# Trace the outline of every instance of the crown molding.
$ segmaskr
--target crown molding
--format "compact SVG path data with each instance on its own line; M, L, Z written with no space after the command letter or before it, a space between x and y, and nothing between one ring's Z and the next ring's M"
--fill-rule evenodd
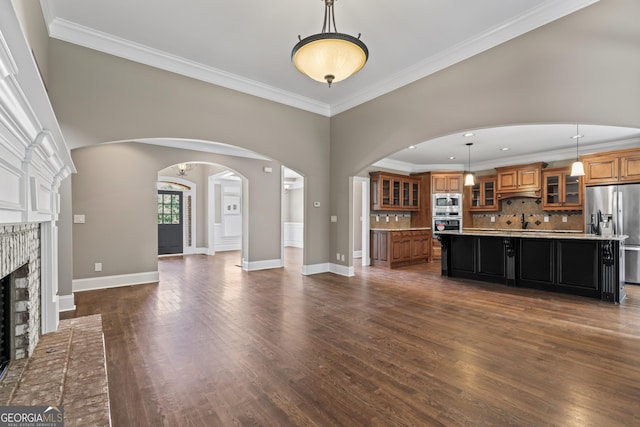
M56 17L55 5L52 0L41 0L40 2L50 37L58 39L182 75L328 117L341 113L471 57L599 1L600 0L548 0L510 21L503 23L457 45L424 60L385 79L331 105L306 97L270 86L139 44Z
M130 41L53 16L47 18L49 35L54 38L143 64L230 89L328 117L330 113L330 105L290 92L286 91L215 68ZM46 13L53 13L50 4Z

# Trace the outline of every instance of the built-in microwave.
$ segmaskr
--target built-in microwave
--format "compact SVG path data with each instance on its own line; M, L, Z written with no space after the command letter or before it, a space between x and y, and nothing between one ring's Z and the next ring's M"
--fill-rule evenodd
M456 216L461 215L462 209L462 193L437 193L432 195L432 206L433 216L448 215L452 214Z

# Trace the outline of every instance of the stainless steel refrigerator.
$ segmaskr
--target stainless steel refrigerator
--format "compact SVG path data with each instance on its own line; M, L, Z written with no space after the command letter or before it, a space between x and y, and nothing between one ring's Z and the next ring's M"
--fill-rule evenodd
M640 184L628 184L626 185L617 185L593 187L587 187L585 198L585 233L591 233L599 231L603 234L610 232L616 235L626 235L630 237L624 241L625 255L624 259L625 267L625 279L626 283L640 284Z

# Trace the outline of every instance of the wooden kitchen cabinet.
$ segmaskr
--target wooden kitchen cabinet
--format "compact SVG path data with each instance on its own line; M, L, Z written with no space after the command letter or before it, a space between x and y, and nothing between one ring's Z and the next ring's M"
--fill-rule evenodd
M542 210L582 210L583 206L582 195L582 181L580 177L570 176L570 168L557 168L543 171L542 174L543 183Z
M396 174L379 172L372 172L370 175L370 190L371 210L419 211L420 207L420 179L414 178L408 176Z
M431 193L461 193L463 190L463 174L460 172L453 172L441 173L431 172Z
M440 260L441 258L441 251L442 247L441 243L437 238L433 237L431 243L431 259L434 260Z
M370 241L371 249L371 264L375 266L383 266L391 268L422 262L426 262L429 260L431 251L431 230L371 230L371 237Z
M487 176L477 176L475 179L475 185L471 189L471 202L469 206L470 211L498 211L498 204L496 198L497 191L496 193L497 182L496 175L489 175Z
M427 261L430 257L431 241L431 235L430 231L412 231L412 254L411 256L412 260L423 260Z
M636 182L640 182L640 150L636 150L635 152L631 153L621 156L620 171L620 181L627 183Z
M620 150L590 155L585 155L581 156L584 165L585 173L584 182L586 186L623 183L640 183L640 149L634 148L635 149Z
M505 197L513 197L520 194L529 196L540 197L541 190L540 185L541 170L546 164L542 162L530 164L495 168L497 172L497 199L501 199Z

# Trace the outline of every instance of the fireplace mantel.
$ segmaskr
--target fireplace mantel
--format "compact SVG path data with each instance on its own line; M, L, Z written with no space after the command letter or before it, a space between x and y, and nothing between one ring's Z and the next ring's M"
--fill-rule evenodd
M0 225L40 224L40 265L41 333L56 331L58 323L58 240L57 221L60 210L59 191L61 182L75 171L69 150L65 142L30 47L25 37L11 1L1 1L0 6Z
M10 2L1 2L0 8L0 224L55 221L59 212L58 191L61 181L75 171L68 148L64 140L34 59L20 26L19 22Z

